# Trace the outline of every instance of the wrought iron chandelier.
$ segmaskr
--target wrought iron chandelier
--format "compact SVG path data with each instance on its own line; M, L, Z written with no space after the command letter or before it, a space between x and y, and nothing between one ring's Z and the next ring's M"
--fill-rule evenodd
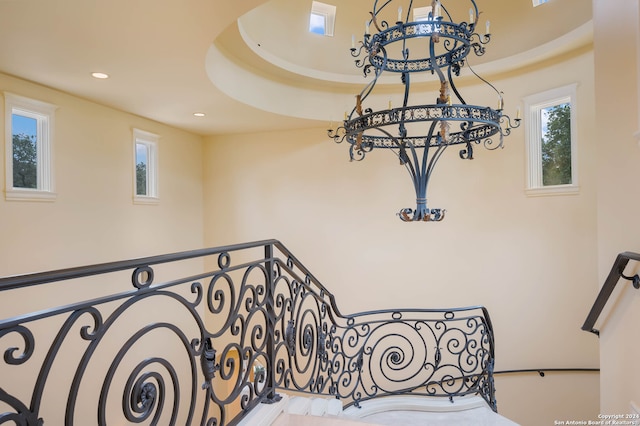
M503 95L494 86L474 72L467 63L472 73L498 95L497 108L468 104L455 86L453 77L459 75L467 57L472 51L477 57L484 54L486 45L490 40L490 23L486 21L484 35L477 34L479 11L474 0L467 0L470 6L468 22L455 23L452 14L460 11L460 0L455 5L455 10L449 10L439 1L429 1L428 6L414 8L414 0L374 0L371 16L366 22L364 37L357 47L353 36L351 52L357 67L362 68L364 75L374 77L356 97L355 107L344 118L343 126L329 130L329 135L337 144L346 140L350 145L349 151L351 160L363 160L367 153L377 148L388 149L395 153L411 175L416 193L416 209L404 208L398 214L402 221L441 221L445 215L445 209L427 207L427 186L436 164L448 146L461 145L459 153L461 159L473 159L473 145L482 144L488 149L493 150L503 146L503 137L509 135L512 129L520 125L519 110L514 121L503 113ZM404 88L403 102L400 106L376 110L366 106L369 97L383 73L397 73ZM418 73L436 75L441 86L434 104L410 103L411 78ZM398 5L396 23L391 25Z

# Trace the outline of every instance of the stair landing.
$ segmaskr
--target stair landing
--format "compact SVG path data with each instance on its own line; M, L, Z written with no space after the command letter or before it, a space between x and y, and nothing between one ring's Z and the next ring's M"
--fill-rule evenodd
M379 398L361 403L361 408L353 407L343 410L340 401L334 398L318 397L319 398L282 395L282 400L276 404L260 406L253 410L239 425L244 426L363 426L367 425L410 426L433 426L438 425L459 426L518 426L518 424L492 411L481 397L466 397L457 399L452 402L445 399L431 399L422 397L400 396Z

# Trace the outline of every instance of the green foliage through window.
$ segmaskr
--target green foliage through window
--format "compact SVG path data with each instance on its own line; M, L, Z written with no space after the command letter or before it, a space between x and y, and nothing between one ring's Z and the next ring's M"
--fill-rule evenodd
M147 168L145 163L141 162L136 164L136 195L147 195Z
M13 151L13 187L18 188L37 189L37 142L35 137L22 134L14 134L12 139Z
M571 110L569 102L547 108L541 111L542 117L543 134L541 143L542 155L542 164L543 186L572 184L571 117Z

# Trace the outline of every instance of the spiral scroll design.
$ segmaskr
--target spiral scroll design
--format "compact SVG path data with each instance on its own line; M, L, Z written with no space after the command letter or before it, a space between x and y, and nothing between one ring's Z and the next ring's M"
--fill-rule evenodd
M148 366L155 362L159 362L163 367L169 371L173 383L177 384L177 379L175 370L163 360L157 359L151 359L141 363L132 373L127 381L123 395L123 411L127 420L131 422L138 423L145 421L155 412L154 416L150 423L156 424L160 418L166 392L164 379L162 375L157 372L148 372L136 378L143 366ZM171 417L171 422L175 422L175 415Z
M89 300L0 321L1 378L33 370L34 378L19 377L22 383L34 390L25 403L10 378L2 381L0 400L6 411L0 414L0 423L39 425L54 417L71 426L80 419L97 417L98 423L195 424L218 426L234 424L260 403L278 401L277 389L336 396L347 405L358 405L371 398L408 393L437 398L479 394L494 410L496 406L493 381L493 334L487 312L479 307L444 310L376 311L347 316L339 312L333 295L279 242L262 246L266 255L247 262L247 255L236 255L247 246L218 250L213 270L163 282L148 260L132 268L130 262L125 263L133 282L122 283L128 290ZM66 401L51 418L51 404L43 404L43 398L53 391L66 394ZM109 264L104 273L112 273L113 265Z
M34 337L31 331L25 326L18 325L13 327L0 330L0 342L2 341L3 337L9 334L15 334L19 336L25 344L22 350L17 347L10 347L6 349L3 356L5 363L12 365L19 365L29 360L33 353L35 344Z

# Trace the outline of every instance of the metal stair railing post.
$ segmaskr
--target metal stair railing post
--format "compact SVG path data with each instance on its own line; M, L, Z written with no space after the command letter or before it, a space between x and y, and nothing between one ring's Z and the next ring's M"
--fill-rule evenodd
M276 317L275 308L274 285L275 277L274 264L273 260L274 252L272 243L267 243L264 248L265 252L265 268L267 272L266 305L266 318L267 322L266 339L266 343L267 355L269 364L266 369L266 387L268 391L266 398L263 402L269 404L280 401L282 397L276 393L275 384L275 372L276 360L275 339Z

